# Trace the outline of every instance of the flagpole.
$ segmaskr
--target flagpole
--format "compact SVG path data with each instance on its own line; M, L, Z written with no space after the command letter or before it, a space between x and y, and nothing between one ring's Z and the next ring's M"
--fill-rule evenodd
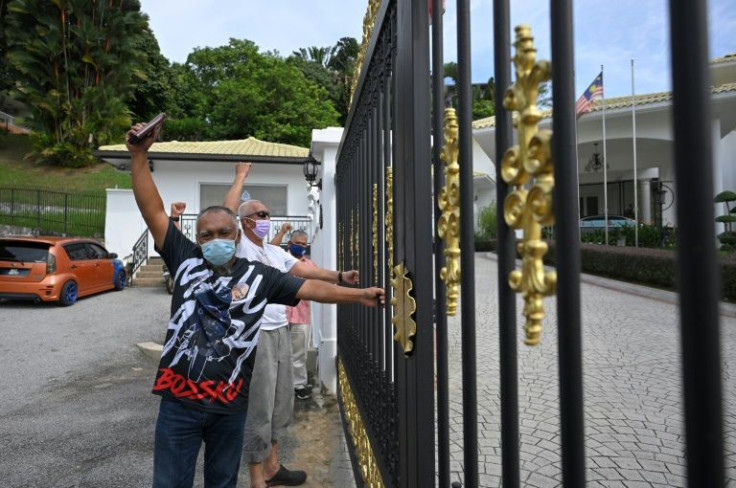
M578 213L578 219L582 218L581 214L582 210L580 206L580 182L579 178L580 174L579 162L578 143L579 145L578 124L578 118L576 115L575 124L575 146L576 178L576 182ZM578 224L578 234L579 242L581 239L581 233L580 224Z
M605 228L605 244L609 245L609 232L608 227L609 223L608 214L608 202L607 179L607 160L606 137L605 108L605 93L603 89L601 94L602 104L602 123L603 145L603 166L604 184L603 182L604 190L604 206ZM604 66L601 64L601 81L603 85L603 76Z
M636 105L635 90L634 67L634 59L631 59L631 72L632 94L632 122L633 144L633 160L634 182L634 219L636 220L635 231L635 247L638 247L639 242L638 205L638 181L637 158L636 117Z

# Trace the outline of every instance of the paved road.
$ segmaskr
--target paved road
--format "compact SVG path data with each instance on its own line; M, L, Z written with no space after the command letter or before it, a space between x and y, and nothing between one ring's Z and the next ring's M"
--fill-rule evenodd
M3 337L0 346L4 374L0 378L0 454L0 486L37 488L54 487L141 487L150 485L153 424L158 402L150 392L156 365L137 350L135 343L145 341L162 341L164 334L170 297L161 289L138 288L106 293L80 300L71 307L63 308L52 304L0 303L0 327Z
M590 284L582 285L587 487L646 488L685 487L678 317L672 294L638 287L627 287L628 293ZM540 347L528 347L519 341L519 380L521 475L522 486L529 488L561 487L557 350L556 326L556 305L554 297L545 301L548 315ZM480 484L484 487L499 487L501 479L499 400L499 376L497 318L497 268L495 260L479 256L476 260L476 287L485 293L476 297ZM734 381L736 374L736 320L730 316L722 317L722 334L725 426L728 486L736 486L736 392ZM451 451L453 479L461 480L463 457L462 434L462 392L460 314L450 321L450 365ZM517 306L519 317L523 305L519 299Z
M85 298L65 309L52 304L0 303L0 354L4 372L0 380L0 488L139 488L151 485L152 470L153 434L159 400L150 393L157 363L144 356L134 344L141 342L163 342L170 298L163 289L134 288ZM282 460L288 467L305 469L310 477L304 488L347 487L352 476L334 398L323 399L316 390L312 400L297 404L290 434L280 442ZM249 487L247 466L240 469L239 486ZM201 454L195 486L202 487Z

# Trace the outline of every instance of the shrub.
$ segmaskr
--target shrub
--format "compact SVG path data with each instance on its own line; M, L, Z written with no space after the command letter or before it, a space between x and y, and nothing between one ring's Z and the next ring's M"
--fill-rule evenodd
M637 248L609 246L603 246L592 244L581 244L581 272L673 290L677 288L676 273L676 255L674 250L668 249ZM722 298L731 301L736 301L736 259L733 255L723 254L719 256L719 261L722 283ZM545 258L545 264L555 265L555 242L549 242L549 250Z
M477 233L476 240L488 240L497 238L497 218L496 205L495 202L485 207L479 212L478 219L478 227L479 229Z
M717 236L722 245L721 247L721 251L730 253L736 243L736 232L733 231L733 223L736 222L736 216L730 214L736 210L736 207L732 209L730 203L736 201L736 193L729 191L722 191L714 199L714 203L723 203L726 208L726 214L716 217L716 222L723 223L725 227L725 231Z
M39 132L32 135L34 151L31 155L33 159L46 164L63 167L78 168L92 166L99 161L92 155L91 148L80 148L76 146L71 142L56 142L52 136Z

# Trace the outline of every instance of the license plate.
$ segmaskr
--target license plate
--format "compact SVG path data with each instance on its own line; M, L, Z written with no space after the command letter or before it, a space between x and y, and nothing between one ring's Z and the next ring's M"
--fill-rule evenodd
M0 268L0 276L26 276L30 274L30 269L20 268Z

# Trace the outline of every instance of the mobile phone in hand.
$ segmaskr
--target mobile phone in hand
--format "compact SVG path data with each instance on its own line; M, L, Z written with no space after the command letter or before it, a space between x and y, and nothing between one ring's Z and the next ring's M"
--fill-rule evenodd
M139 144L143 140L148 137L150 137L158 126L162 125L167 116L166 113L160 113L140 129L129 137L129 142L132 144Z

